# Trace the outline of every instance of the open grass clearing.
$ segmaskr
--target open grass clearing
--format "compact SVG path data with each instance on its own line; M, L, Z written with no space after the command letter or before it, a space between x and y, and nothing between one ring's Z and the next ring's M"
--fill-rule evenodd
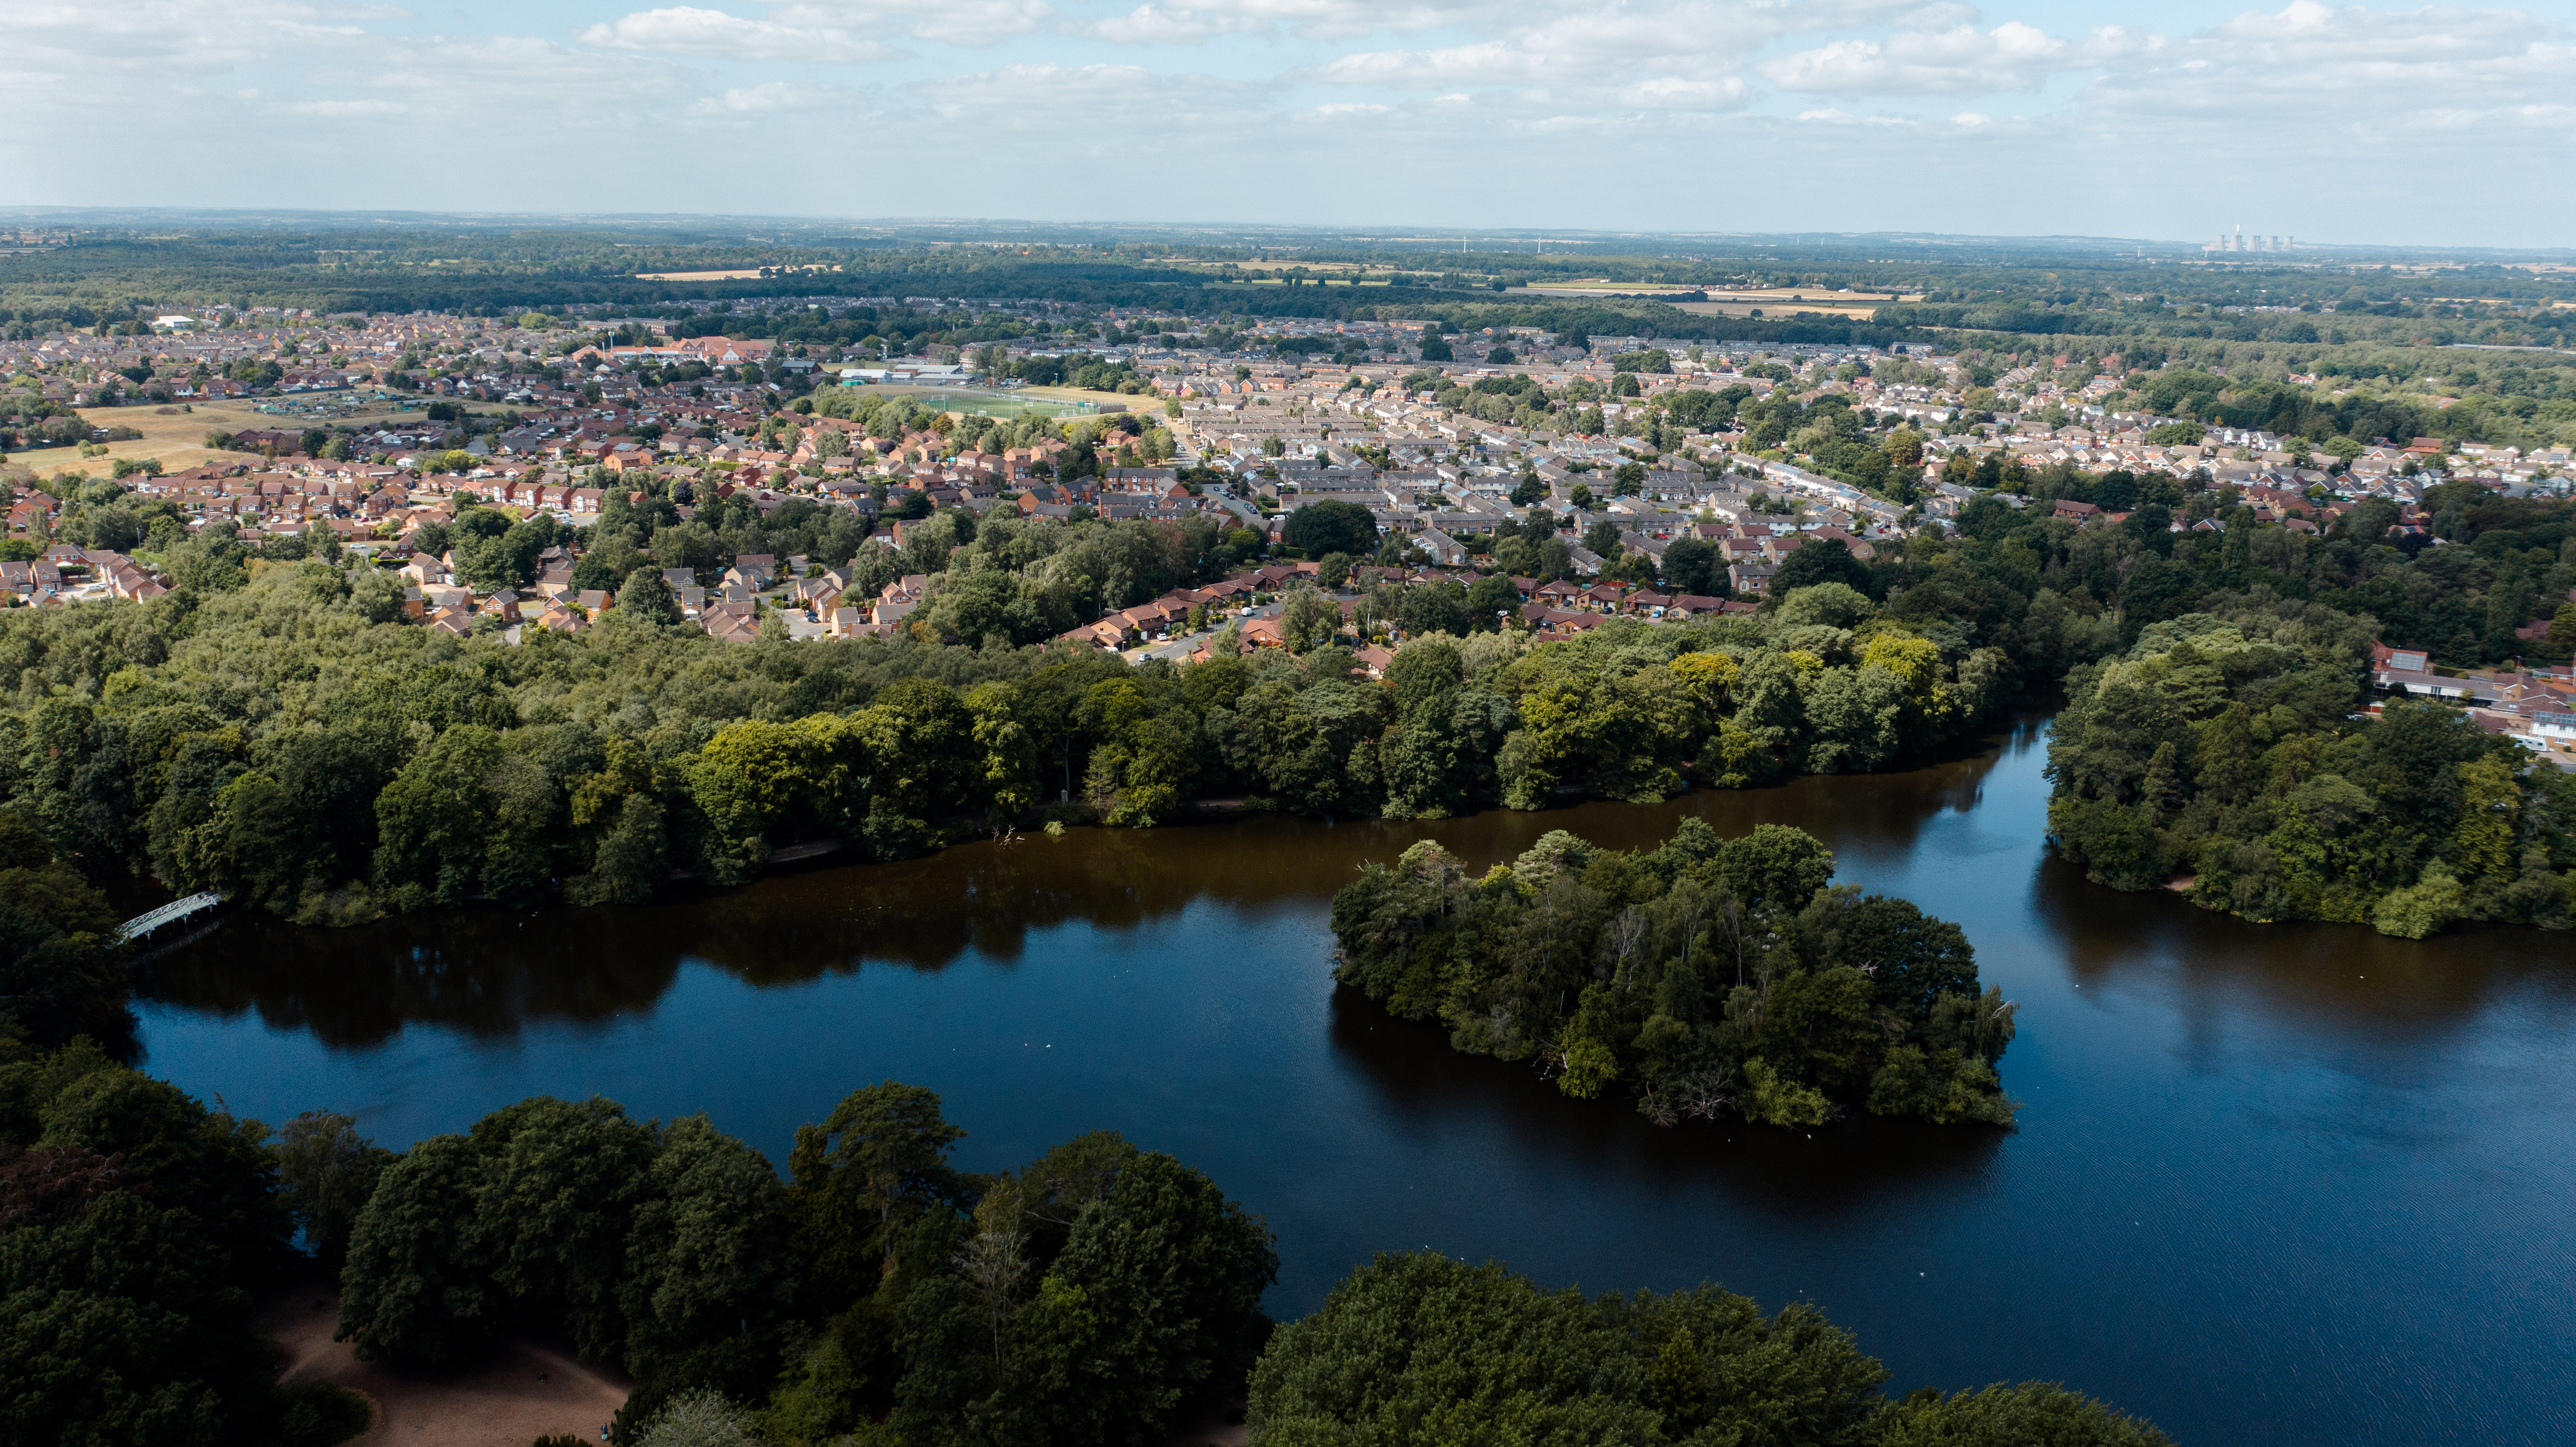
M256 453L210 451L203 444L208 434L244 431L412 423L423 421L424 403L373 392L298 393L282 397L85 409L79 414L95 427L130 427L144 436L105 444L105 452L83 459L75 446L10 452L8 460L26 465L47 479L67 473L107 474L114 459L159 460L165 472L181 471L210 462L262 461Z
M648 273L636 274L636 279L685 282L701 282L758 279L764 275L764 268L744 268ZM784 272L839 272L843 268L837 264L811 263L791 267L767 269L769 275Z
M1809 302L1789 302L1713 301L1672 303L1677 309L1697 315L1747 317L1759 312L1764 320L1781 320L1804 316L1842 320L1865 321L1874 318L1876 307L1868 304L1820 304Z

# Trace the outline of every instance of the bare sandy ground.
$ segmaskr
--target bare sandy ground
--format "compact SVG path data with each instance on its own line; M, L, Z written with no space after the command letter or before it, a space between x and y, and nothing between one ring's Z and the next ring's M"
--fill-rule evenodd
M507 1341L479 1364L451 1373L414 1373L357 1361L349 1344L331 1341L338 1310L337 1291L318 1282L271 1294L262 1304L256 1326L276 1339L287 1356L282 1380L326 1380L366 1396L375 1406L375 1425L355 1442L361 1447L527 1447L542 1435L571 1434L594 1443L634 1385L621 1376L584 1365L553 1344Z

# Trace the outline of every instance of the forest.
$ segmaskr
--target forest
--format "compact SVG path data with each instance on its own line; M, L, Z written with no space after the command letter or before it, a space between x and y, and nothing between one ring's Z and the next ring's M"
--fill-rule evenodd
M1389 1253L1354 1271L1313 1315L1279 1327L1250 1381L1253 1441L1266 1447L1392 1447L1431 1440L1508 1440L1533 1443L1748 1444L1848 1443L1858 1447L2169 1447L2170 1439L2150 1425L2055 1384L2029 1383L1953 1393L1923 1387L1893 1402L1879 1392L1887 1371L1812 1309L1793 1303L1767 1319L1749 1299L1709 1286L1663 1294L1550 1292L1494 1263L1472 1265L1425 1253ZM1511 1436L1468 1435L1496 1419L1511 1422ZM1456 1410L1461 1399L1480 1404L1472 1414Z
M677 870L726 883L749 877L780 846L836 838L883 859L1044 819L1150 826L1211 795L1314 815L1441 817L1495 804L1535 809L1566 793L1651 800L1700 783L1739 787L1796 773L1871 770L1959 737L2013 690L2109 646L2108 626L2040 588L2030 597L1940 562L1941 544L1880 571L1819 545L1769 612L1678 627L1619 621L1580 638L1540 643L1473 617L1456 587L1363 601L1423 627L1384 685L1361 678L1320 594L1289 597L1297 647L1179 668L1021 643L1091 611L1209 574L1213 537L1147 524L991 524L952 554L913 637L721 645L678 619L651 565L735 545L733 513L713 507L681 528L604 516L590 556L637 562L626 601L588 634L452 638L400 622L387 575L254 557L212 534L173 547L174 592L145 603L11 612L0 628L17 699L0 717L0 785L57 859L101 877L147 871L176 889L210 888L315 923L473 899L638 901ZM481 539L476 564L517 557L519 524ZM760 538L805 525L781 509ZM919 546L946 552L950 535L928 528Z
M854 1090L821 1120L798 1128L785 1173L702 1115L639 1121L608 1100L528 1099L394 1153L364 1139L349 1116L314 1109L271 1130L111 1061L86 1040L40 1053L0 1036L0 1437L46 1447L328 1447L367 1427L366 1402L324 1382L278 1387L271 1348L248 1324L258 1295L337 1282L340 1332L363 1360L432 1372L474 1365L501 1338L548 1332L639 1385L611 1428L620 1447L1012 1447L1127 1447L1161 1441L1183 1413L1246 1398L1254 1442L1410 1441L1409 1425L1436 1415L1479 1437L1538 1416L1586 1441L1580 1423L1615 1424L1626 1442L1917 1443L2048 1424L2055 1442L2146 1447L2166 1440L2143 1423L2045 1383L1887 1400L1884 1370L1811 1310L1793 1305L1772 1316L1712 1286L1658 1298L1547 1296L1495 1266L1476 1271L1432 1256L1385 1257L1353 1274L1313 1317L1277 1330L1260 1305L1280 1266L1267 1226L1198 1170L1104 1131L1076 1137L1014 1171L969 1173L949 1159L962 1136L931 1091L891 1081ZM1427 1313L1438 1329L1389 1339L1371 1325Z
M2396 505L2369 498L2320 535L2260 526L2220 495L2194 494L2189 507L2226 524L2222 532L2167 533L2153 521L2164 505L2146 501L2122 528L2077 532L2067 574L2115 605L2121 646L2072 668L2053 727L2051 832L2059 849L2101 882L2130 890L2185 883L2194 902L2253 919L2340 919L2419 939L2459 919L2565 926L2576 909L2576 792L2567 774L2448 704L2395 699L2376 715L2366 709L2371 644L2421 648L2453 666L2568 656L2576 626L2517 637L2526 622L2553 620L2576 588L2576 506L2501 496L2463 481L2425 491L2426 532L2392 539ZM2030 524L1981 498L1961 516L1962 531L2025 536Z
M2360 714L2360 656L2368 642L2366 621L2317 605L2254 597L2207 599L2208 610L2151 625L2124 655L2075 668L2050 737L2051 829L2060 851L2103 883L2133 891L2184 882L2194 902L2252 919L2368 922L2384 933L2421 939L2460 919L2566 927L2576 916L2576 778L2440 702L2392 700L2376 717Z
M835 553L859 542L840 510L710 503L683 523L666 498L612 499L576 575L629 595L585 636L450 637L401 622L392 578L272 541L255 554L217 528L169 544L167 597L0 615L0 668L15 682L0 727L0 906L8 910L9 1013L40 1044L117 1033L124 977L100 938L97 882L144 876L319 925L476 901L638 903L682 880L740 883L788 847L841 845L858 858L891 859L1018 827L1170 823L1207 798L1324 817L1440 817L1582 797L1628 800L1899 765L1970 735L2004 703L2067 682L2071 703L2059 723L2058 844L2105 881L2136 889L2191 875L2195 900L2259 917L2371 918L2435 864L2431 908L2388 920L2417 932L2453 918L2558 922L2570 863L2558 776L2440 709L2448 767L2506 768L2513 840L2503 863L2470 861L2449 817L2321 805L2289 822L2408 852L2334 867L2370 882L2335 893L2281 883L2286 802L2324 773L2357 790L2372 769L2317 761L2384 727L2356 721L2372 638L2460 663L2563 650L2576 636L2516 638L2517 625L2576 587L2567 505L2501 498L2464 483L2429 490L2426 534L2381 541L2394 508L2369 500L2320 535L2261 525L2225 491L2052 471L2012 476L1961 512L1954 534L1884 542L1866 565L1828 542L1793 553L1760 612L1670 626L1621 620L1558 642L1496 628L1494 601L1460 585L1362 589L1350 617L1410 635L1383 681L1362 677L1338 608L1313 589L1286 597L1290 646L1176 669L1042 643L1077 622L1225 572L1237 554L1215 526L932 518L896 553L866 549L863 588L915 569L935 577L916 629L897 639L722 644L680 620L656 572L749 551ZM469 571L524 571L547 526L468 506L447 539ZM168 520L113 497L70 515L79 528L156 538ZM2249 645L2193 643L2225 658L2216 695L2201 661L2163 673L2153 657L2213 634L2215 617ZM2052 495L2116 500L2129 522L2081 527L2047 514ZM2193 740L2212 728L2253 742L2212 753ZM2227 773L2259 754L2271 771L2259 785ZM2222 525L2175 534L2173 515Z
M2014 1035L2013 1008L1993 986L1980 993L1973 952L1960 929L1903 901L1832 884L1833 854L1803 830L1772 824L1727 841L1692 817L1659 849L1636 853L1601 850L1563 831L1551 831L1517 859L1478 875L1433 841L1413 844L1392 867L1372 863L1333 899L1332 926L1341 954L1336 976L1403 1018L1444 1024L1457 1051L1536 1064L1567 1095L1591 1100L1617 1087L1657 1124L1730 1114L1760 1125L1812 1126L1856 1108L1878 1115L2009 1126L2014 1111L1994 1067Z
M803 226L801 240L759 242L688 228L568 231L423 219L349 234L281 227L92 228L63 248L17 255L0 283L0 328L113 325L164 308L228 303L330 312L448 310L488 316L583 308L628 315L693 302L756 306L769 299L844 299L868 307L903 296L1155 308L1231 326L1264 318L1439 319L1466 331L1492 325L1680 339L1959 347L2034 339L2095 353L2152 344L2251 343L2299 366L2367 347L2414 371L2451 364L2432 349L2469 343L2548 349L2564 344L2569 281L2524 267L2330 251L2291 256L2132 255L2078 243L1851 244L1847 238L1667 239L1662 255L1628 254L1633 238L1574 244L1542 257L1507 248L1451 255L1317 232L1290 258L1218 240L1031 238L1027 248L943 247L929 230L860 236ZM1755 317L1700 314L1650 297L1550 296L1529 284L1608 280L1648 287L1887 292L1903 296L1864 320L1824 314ZM740 280L646 280L646 274L736 268L761 272ZM2556 365L2539 350L2520 361Z

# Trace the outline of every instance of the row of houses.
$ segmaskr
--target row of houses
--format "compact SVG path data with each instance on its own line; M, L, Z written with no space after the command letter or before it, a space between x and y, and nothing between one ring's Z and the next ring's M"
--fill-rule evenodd
M60 543L49 546L35 560L0 562L0 590L13 599L11 606L47 606L103 598L143 600L168 592L164 582L120 551L81 548Z

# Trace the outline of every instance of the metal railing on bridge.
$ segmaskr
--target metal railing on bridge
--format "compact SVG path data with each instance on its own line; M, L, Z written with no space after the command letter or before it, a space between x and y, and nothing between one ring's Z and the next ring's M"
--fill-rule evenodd
M122 923L112 938L119 944L149 935L153 930L213 908L221 903L223 898L218 892L206 891L174 901Z

